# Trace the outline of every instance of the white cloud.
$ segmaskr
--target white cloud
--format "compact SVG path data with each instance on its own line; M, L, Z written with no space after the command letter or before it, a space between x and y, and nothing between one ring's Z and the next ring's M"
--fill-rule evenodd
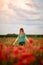
M11 20L11 23L13 19L15 22L15 18L17 20L23 20L21 21L30 20L37 20L38 18L38 20L42 18L42 16L41 12L38 12L37 8L39 4L37 4L37 7L35 6L32 0L0 0L1 1L0 10L1 11L0 14L1 14L0 18L2 22L3 20L7 22L6 20L9 20L7 21ZM1 13L2 11L3 15ZM22 5L22 9L21 7ZM2 5L3 5L3 6L2 7ZM41 8L41 7L40 6L40 8ZM39 13L39 14L38 15L38 13ZM19 23L19 22L18 21L18 23Z
M9 31L10 33L12 29L12 32L14 32L12 28L13 28L13 25L15 29L14 29L16 33L16 24L22 24L23 27L27 29L29 27L31 30L29 30L29 31L33 31L33 32L31 32L31 33L43 33L43 32L41 28L39 29L39 28L37 28L37 25L41 26L40 25L43 25L43 3L42 3L43 1L42 0L0 0L0 26L2 24L3 25L2 27L0 27L0 28L2 28L0 33L2 32L2 33L4 33L3 28L5 28L6 27L6 25L10 26L9 29L7 28L7 29L5 33ZM35 27L35 29L34 29L34 26L33 25L35 24L36 27ZM37 30L39 30L39 32L36 32ZM30 32L28 32L28 30L26 30L27 32L30 33ZM23 24L27 26L23 26ZM31 25L33 26L31 29ZM11 30L9 30L10 28L11 27ZM34 30L36 29L36 31L33 31ZM5 26L3 24L6 24ZM19 27L21 27L21 25ZM30 27L28 25L30 25ZM18 29L18 27L17 28ZM11 26L10 25L11 25ZM4 27L3 26L4 26ZM2 31L3 31L3 32ZM41 32L40 32L41 31Z

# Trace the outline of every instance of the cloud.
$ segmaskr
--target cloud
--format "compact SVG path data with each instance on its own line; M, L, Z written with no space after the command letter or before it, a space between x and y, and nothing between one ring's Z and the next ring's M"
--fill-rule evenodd
M42 27L38 27L38 29L37 29L38 24L40 26L40 25L43 25L43 0L0 0L0 24L4 25L3 24L6 24L4 28L6 27L6 25L11 25L10 27L11 27L11 29L14 29L12 28L14 24L14 28L15 28L16 26L15 26L16 24L20 24L20 28L22 26L27 29L28 27L31 29L32 32L34 30L34 26L33 25L35 25L36 26L35 29L36 29L36 31L32 33L35 33L35 32L37 33L42 33L43 31L42 31L43 26ZM33 26L33 28L31 28L31 25ZM36 32L37 30L39 30L39 32ZM9 31L7 27L7 31ZM17 27L17 30L19 27ZM1 33L3 29L1 30ZM25 26L23 26L24 24ZM30 27L28 25L30 25ZM3 27L1 27L2 29ZM26 30L28 32L28 30ZM39 29L39 28L41 28ZM12 24L12 25L11 24ZM21 24L22 24L22 25ZM10 29L10 28L9 28ZM14 32L14 31L13 31ZM41 32L40 32L41 31Z
M41 8L43 7L38 5L40 4L37 4L37 1L36 3L31 0L0 0L0 4L1 2L0 7L0 13L1 17L0 15L1 23L3 20L7 22L10 21L8 22L14 22L15 21L19 23L18 21L20 20L25 21L25 20L29 21L28 20L34 21L37 20L35 21L40 20L42 19L43 21L43 15L42 14L43 12L41 12L43 10L40 9L41 11L38 10L38 8ZM43 4L42 3L42 5L43 5ZM2 15L2 13L3 13L3 14ZM9 21L7 21L7 20L8 20ZM28 23L28 22L27 21L27 23Z

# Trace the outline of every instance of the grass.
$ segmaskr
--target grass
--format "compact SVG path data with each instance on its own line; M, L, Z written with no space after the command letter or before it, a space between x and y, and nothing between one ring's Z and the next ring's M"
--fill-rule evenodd
M2 43L6 45L10 45L13 44L14 40L15 42L16 37L0 37L0 43ZM34 41L36 43L38 41L41 43L43 43L43 38L41 37L32 37ZM17 41L16 46L18 46L18 42L20 41ZM31 38L31 37L28 37L28 39Z
M36 48L33 50L33 48L28 48L28 46L24 47L26 51L26 53L33 54L36 60L32 62L34 62L27 65L41 65L40 62L43 61L43 55L42 54L43 53L43 49L41 50ZM11 44L15 41L16 37L0 37L0 43L3 43L4 45L8 45L10 47ZM41 47L43 45L43 38L42 37L28 37L28 39L32 38L34 42L34 45L36 45L36 47L40 44ZM6 61L4 62L3 61L1 62L2 64L0 64L0 65L13 65L12 62L11 62L9 60L7 62ZM17 46L18 46L19 42L18 40L17 43L15 44L14 50L17 49L16 52L18 51L18 47ZM19 58L19 56L18 57L16 57L16 59L14 60L18 61L17 58ZM20 58L21 58L21 50L20 50ZM11 56L9 53L8 56ZM38 41L39 44L36 43ZM8 48L7 46L5 47L6 50L6 47ZM13 55L12 55L12 58L13 58ZM42 65L43 65L43 62ZM15 63L15 61L14 62ZM17 48L16 47L17 47ZM12 50L12 49L11 50ZM8 53L8 52L7 52ZM13 53L12 53L13 54ZM16 54L17 54L17 53ZM15 56L15 55L14 55ZM14 64L15 65L15 64Z

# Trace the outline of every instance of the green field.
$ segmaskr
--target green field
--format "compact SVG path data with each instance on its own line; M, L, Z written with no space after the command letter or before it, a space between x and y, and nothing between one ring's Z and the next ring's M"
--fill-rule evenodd
M2 43L6 45L10 45L14 42L17 37L0 37L0 43ZM38 37L36 36L29 36L31 37L28 36L27 35L28 39L32 38L33 39L35 44L38 42L41 44L43 44L43 37L39 36ZM16 45L18 45L18 42L20 41L17 41Z

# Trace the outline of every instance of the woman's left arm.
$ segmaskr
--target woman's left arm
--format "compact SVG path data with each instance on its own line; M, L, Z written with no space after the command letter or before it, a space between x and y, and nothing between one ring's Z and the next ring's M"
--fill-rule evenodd
M28 38L26 36L25 38L26 40L33 49L32 43L31 45L30 42Z
M29 44L29 41L27 37L25 37L26 40Z

